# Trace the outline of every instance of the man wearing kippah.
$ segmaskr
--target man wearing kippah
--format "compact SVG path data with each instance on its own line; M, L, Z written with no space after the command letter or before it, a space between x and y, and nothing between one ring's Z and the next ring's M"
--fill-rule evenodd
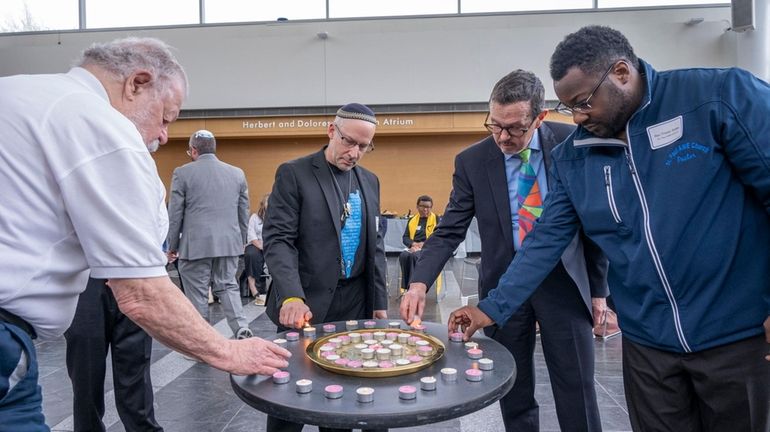
M374 174L358 165L363 156L374 149L373 139L377 122L373 111L365 105L351 103L340 108L327 130L328 144L315 153L282 164L277 170L263 231L265 260L275 278L266 302L267 314L278 327L278 331L301 327L308 322L324 322L373 318L387 319L387 294L385 286L385 260L383 240L378 231L379 199L379 180ZM303 425L268 416L267 431L300 431Z

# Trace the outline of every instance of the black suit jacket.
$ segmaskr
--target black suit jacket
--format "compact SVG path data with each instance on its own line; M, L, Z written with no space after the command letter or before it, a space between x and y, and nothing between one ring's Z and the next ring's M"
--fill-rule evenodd
M302 297L314 315L313 322L324 322L339 279L341 264L340 232L341 225L337 194L334 188L332 176L322 151L282 164L277 170L263 229L264 256L273 280L266 304L268 315L277 325L280 307L285 299L291 297ZM379 180L374 174L359 166L352 169L360 185L365 211L365 240L360 247L365 247L364 276L366 280L366 315L370 318L374 310L386 310L388 305L387 293L385 285L385 260L383 239L378 230L379 204Z
M495 288L514 257L512 225L504 156L490 136L459 153L455 159L455 171L453 175L453 189L447 209L435 232L426 242L410 282L423 282L429 287L453 252L463 240L473 217L477 217L481 242L481 269L479 277L479 289L480 299L485 298L488 292ZM598 248L580 232L565 251L562 257L562 263L580 290L583 300L591 317L591 297L605 297L609 294L606 280L607 260ZM545 168L549 170L551 162L551 150L565 139L574 130L574 126L552 122L543 122L538 130L540 143L543 152Z

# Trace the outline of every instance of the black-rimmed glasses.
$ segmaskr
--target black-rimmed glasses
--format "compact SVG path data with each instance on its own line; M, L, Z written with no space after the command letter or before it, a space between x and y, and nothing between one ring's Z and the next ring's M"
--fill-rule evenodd
M495 123L488 123L490 113L488 113L484 123L484 127L491 133L494 135L500 135L504 130L510 136L514 138L518 138L523 136L529 131L531 126L537 119L537 117L530 122L529 126L525 128L522 128L518 126L502 126Z
M557 105L554 110L561 114L569 116L573 116L574 113L586 113L593 109L593 107L590 103L591 98L592 98L618 62L619 61L615 61L610 66L590 93L586 99L571 106L568 106L560 101Z
M343 144L347 149L351 149L357 146L360 152L366 153L370 152L374 150L374 141L364 144L358 142L344 135L343 134L339 126L335 123L333 123L333 127L339 135Z

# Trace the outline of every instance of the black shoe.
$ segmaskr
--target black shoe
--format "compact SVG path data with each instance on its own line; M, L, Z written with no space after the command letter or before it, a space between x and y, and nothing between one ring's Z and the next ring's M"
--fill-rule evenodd
M239 340L241 339L245 339L250 338L254 336L252 332L249 328L245 327L243 327L238 330L235 335L235 338Z

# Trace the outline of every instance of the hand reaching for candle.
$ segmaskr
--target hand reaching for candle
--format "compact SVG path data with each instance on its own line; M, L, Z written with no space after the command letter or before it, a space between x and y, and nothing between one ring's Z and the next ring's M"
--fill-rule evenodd
M472 306L466 306L453 311L450 315L448 322L448 331L450 334L454 332L459 328L463 334L463 340L467 342L478 329L494 324L494 322L483 312L478 307Z

